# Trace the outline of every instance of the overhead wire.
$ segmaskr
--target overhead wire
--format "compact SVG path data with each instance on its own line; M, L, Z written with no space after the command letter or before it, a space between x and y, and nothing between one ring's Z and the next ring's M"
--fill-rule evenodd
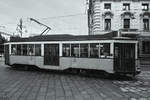
M46 17L42 18L35 18L38 20L53 19L60 18L69 17L82 16L86 14L84 13L77 13L75 14L71 14L59 16ZM10 22L6 23L0 24L1 27L1 25L12 24L17 24L17 22ZM23 22L28 22L26 21L30 18L26 18L28 19Z
M67 22L61 19L62 18L73 17L80 16L84 16L88 14L84 13L77 13L75 14L71 14L59 16L46 17L42 18L37 18L35 19L39 20L43 21L41 20L45 21L44 20L52 19L56 19L68 24ZM10 22L6 23L0 24L0 26L10 25L13 24L17 24L17 22ZM142 9L131 9L128 11L136 13L133 11L142 11ZM117 11L125 11L123 10L109 10L114 12ZM28 21L28 19L27 17L26 20L23 21L26 22ZM86 10L89 8L85 8ZM86 5L87 5L87 4L86 3Z
M39 18L38 20L51 19L62 18L66 17L70 17L81 16L85 15L85 13L76 13L78 14L73 14L61 16L48 17L44 18Z
M60 20L60 18L75 17L78 16L82 16L86 14L84 13L77 13L75 14L71 14L59 16L46 17L42 18L35 18L38 20L44 20L51 19L55 19L62 21L62 22L67 23L64 21L61 20L63 19ZM6 26L7 24L7 26L10 25L14 25L18 23L16 22L10 22L6 23L0 24L0 26ZM28 22L29 20L29 18L25 18L27 19L23 18L24 20L24 22ZM6 28L7 27L5 27L5 28Z
M71 14L59 16L46 17L42 18L35 18L38 20L53 19L66 17L70 17L81 16L88 15L85 13L74 13L76 14ZM126 10L129 11L142 11L142 9L138 9L134 8L135 9ZM12 24L17 24L13 22L9 22L7 23L0 24L1 27L1 25ZM125 10L121 10L123 9L119 10L109 10L114 12L117 11L127 11ZM87 10L87 6L85 9ZM86 6L88 3L87 1ZM25 20L24 22L26 22ZM28 19L28 18L27 17L27 19Z

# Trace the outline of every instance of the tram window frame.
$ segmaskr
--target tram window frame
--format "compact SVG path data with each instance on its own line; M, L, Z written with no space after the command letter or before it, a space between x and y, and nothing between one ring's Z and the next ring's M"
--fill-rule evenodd
M41 44L35 44L35 56L41 56Z
M90 43L90 48L89 53L90 51L89 57L92 58L99 58L99 48L100 44L98 43ZM98 52L96 54L95 50L96 51ZM96 50L96 49L97 49L98 50Z
M12 44L11 47L11 55L17 55L17 45L16 44Z
M28 48L27 55L32 56L36 55L35 54L35 45L33 44L28 44L28 46L27 50ZM30 53L30 51L31 51L31 52Z
M65 57L70 57L71 52L70 49L71 51L70 44L63 44L62 49L62 54L63 52L62 56Z
M111 50L110 51L111 46L110 47L111 43L100 43L100 58L110 58L111 57L111 53L110 52Z
M80 45L78 44L71 44L71 57L80 57ZM77 49L76 53L74 49L76 47Z
M17 44L17 51L16 55L22 55L23 50L22 49L22 44Z
M23 56L27 56L28 54L27 55L28 49L28 44L22 44L22 54Z
M80 46L80 57L83 58L88 58L89 52L89 44L87 43L81 43Z

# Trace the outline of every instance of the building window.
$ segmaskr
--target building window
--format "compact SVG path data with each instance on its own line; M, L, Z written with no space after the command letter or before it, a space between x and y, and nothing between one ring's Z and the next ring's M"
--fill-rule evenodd
M111 19L105 19L105 31L111 30Z
M41 56L41 44L35 44L35 56Z
M142 48L143 54L150 54L150 41L143 41L142 44Z
M149 29L149 19L143 19L143 30L148 31Z
M80 57L88 57L88 47L89 49L88 45L89 44L80 44Z
M74 57L79 57L79 44L71 44L71 56Z
M124 28L125 28L129 29L130 27L130 19L124 19Z
M69 57L70 55L70 44L63 44L63 57Z
M99 56L99 44L97 43L94 43L90 44L90 57L93 58L98 58Z
M123 10L130 10L130 4L128 3L124 3L123 6Z
M104 58L108 58L106 57L110 56L110 43L101 43L100 46L100 57Z
M149 4L145 3L143 4L142 5L142 10L146 11L149 10Z
M111 10L111 3L105 3L104 5L104 9L107 10Z

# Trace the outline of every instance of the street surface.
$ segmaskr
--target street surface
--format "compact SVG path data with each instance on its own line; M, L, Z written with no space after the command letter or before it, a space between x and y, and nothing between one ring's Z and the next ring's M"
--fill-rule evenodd
M143 72L133 80L125 80L109 79L90 77L81 76L77 75L66 74L58 73L60 72L55 73L51 71L36 70L28 71L18 70L9 68L9 67L4 65L3 62L0 62L0 100L150 100L150 71L145 71Z

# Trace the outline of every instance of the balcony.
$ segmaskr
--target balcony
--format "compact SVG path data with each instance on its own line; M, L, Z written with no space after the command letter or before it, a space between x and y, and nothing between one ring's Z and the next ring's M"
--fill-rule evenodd
M138 32L138 29L134 29L124 28L125 29L120 29L120 31L125 32Z
M149 11L149 9L142 9L142 11Z
M120 29L121 33L127 35L133 35L146 36L150 36L150 30L141 30L135 29L131 29L123 28L125 29Z
M123 36L124 35L128 37L134 37L138 35L139 35L139 33L138 29L134 29L124 28L125 29L120 29L120 30Z
M150 11L144 11L140 14L140 18L141 16L142 18L145 17L149 17L150 19Z
M134 15L135 14L130 11L126 11L122 13L121 16L122 18L126 18L124 17L128 16L133 19L135 18Z
M108 16L111 18L115 15L110 11L105 11L102 15L104 18Z
M142 31L141 31L139 35L142 36L147 36L145 37L150 36L150 31L144 31L146 30Z

